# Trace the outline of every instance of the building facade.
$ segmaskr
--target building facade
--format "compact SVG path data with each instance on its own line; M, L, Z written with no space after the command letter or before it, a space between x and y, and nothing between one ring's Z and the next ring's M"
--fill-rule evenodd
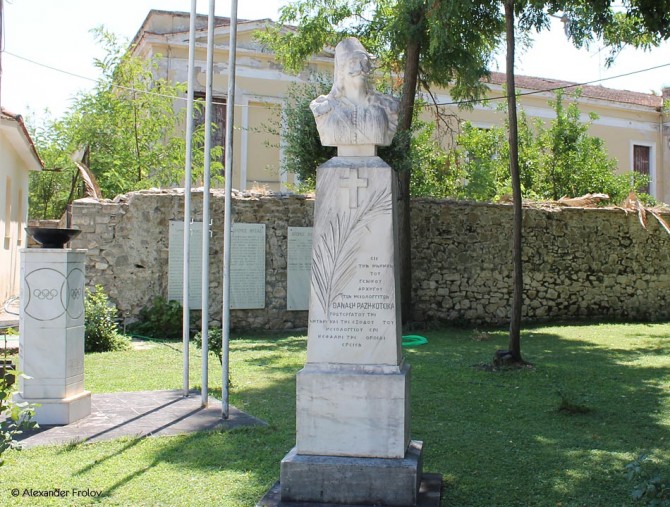
M18 296L20 288L20 269L19 250L26 247L26 234L24 228L27 223L28 214L29 172L43 170L43 165L21 116L9 112L0 108L0 180L2 184L0 194L0 229L2 233L2 244L0 250L0 305L12 296Z
M280 135L269 133L268 126L276 125L281 117L282 102L290 83L305 81L311 72L332 73L333 53L327 50L313 57L302 74L296 76L284 71L271 52L254 39L255 32L265 29L270 20L239 21L235 109L233 187L243 190L254 186L276 191L291 189L296 182L294 175L280 172L280 162L282 154ZM616 158L619 172L637 171L650 175L649 193L659 201L670 202L670 114L664 111L663 103L670 95L670 89L663 90L664 96L611 89L600 86L584 86L578 102L585 121L591 111L600 116L590 128L590 134L602 138L611 157ZM161 55L157 75L178 82L187 82L189 13L151 10L133 41L133 53L147 57ZM223 142L228 73L229 18L217 18L215 26L213 91L218 127L214 141ZM569 91L575 84L557 80L517 76L517 92L521 93L519 103L530 118L552 119L554 114L549 102L554 97L553 90L562 86ZM478 103L470 110L458 109L455 104L450 112L478 127L489 128L504 121L503 114L497 110L496 98L504 97L505 74L492 73L489 85L489 102ZM199 15L196 22L196 66L194 89L196 96L204 94L206 61L207 17ZM439 103L448 104L452 102L448 90L436 88L431 91Z

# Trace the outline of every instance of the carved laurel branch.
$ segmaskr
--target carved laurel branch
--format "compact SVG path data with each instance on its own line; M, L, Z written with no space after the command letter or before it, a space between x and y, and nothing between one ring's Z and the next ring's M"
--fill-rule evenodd
M312 265L312 283L314 291L323 310L329 315L332 303L336 297L340 295L353 276L357 267L356 260L360 251L360 242L365 232L370 231L370 227L377 218L391 213L392 207L390 191L386 190L379 192L374 192L364 205L356 209L337 214L326 226L324 231L319 237L314 253Z

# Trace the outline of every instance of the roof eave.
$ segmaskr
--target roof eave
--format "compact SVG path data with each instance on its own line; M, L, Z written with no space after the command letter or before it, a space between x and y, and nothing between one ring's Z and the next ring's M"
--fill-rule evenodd
M30 171L40 171L44 169L44 163L39 154L21 115L12 113L3 108L0 111L0 125L4 130L5 128L10 132L15 131L15 138L22 139L29 149L23 151L30 155L21 156Z

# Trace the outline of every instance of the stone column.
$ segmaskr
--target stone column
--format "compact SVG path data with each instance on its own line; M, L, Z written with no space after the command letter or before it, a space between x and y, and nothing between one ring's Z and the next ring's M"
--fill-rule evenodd
M30 378L19 378L19 392L15 397L15 401L37 404L35 419L41 425L68 424L89 415L91 411L91 393L84 390L84 274L85 250L35 248L21 250L21 294L19 370Z

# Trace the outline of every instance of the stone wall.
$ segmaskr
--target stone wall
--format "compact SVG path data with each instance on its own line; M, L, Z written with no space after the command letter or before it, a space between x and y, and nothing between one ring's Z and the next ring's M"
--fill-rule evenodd
M130 320L157 295L167 297L168 277L168 244L170 219L183 221L184 193L178 190L142 191L118 197L114 201L78 200L73 205L72 226L83 231L72 244L73 248L88 248L86 272L88 285L101 284L118 307L122 316ZM250 329L290 329L307 327L307 312L286 311L286 257L288 226L303 227L312 225L313 201L303 196L287 196L265 195L247 192L234 194L233 221L243 223L266 223L266 308L257 310L231 310L231 324L233 328ZM212 237L210 241L210 318L220 323L222 311L222 290L224 203L223 191L214 190L211 199ZM192 197L192 220L202 221L202 192L193 192Z
M640 224L636 214L617 209L552 208L547 206L524 208L524 230L525 322L591 317L613 319L654 320L670 318L670 237L650 214L646 231ZM511 244L512 206L418 199L412 203L413 263L413 321L432 323L506 324L511 302ZM71 245L76 248L88 248L87 277L89 285L102 284L125 318L131 319L157 295L167 296L168 236L169 220L183 220L183 190L132 192L113 201L79 200L73 206L72 226L84 231ZM291 329L306 327L307 311L286 311L286 267L288 226L312 226L313 200L302 196L266 195L247 192L234 194L234 222L266 224L266 309L231 311L231 326L240 329ZM213 222L210 263L210 318L220 321L224 198L218 190L212 194L211 215ZM202 220L202 192L193 193L193 220Z
M647 230L641 226L637 214L620 209L543 207L526 207L523 212L524 321L537 321L582 318L587 317L609 319L657 320L670 318L670 236L649 213ZM414 320L499 324L509 321L512 293L512 257L511 252L512 206L416 199L412 206L413 254Z

